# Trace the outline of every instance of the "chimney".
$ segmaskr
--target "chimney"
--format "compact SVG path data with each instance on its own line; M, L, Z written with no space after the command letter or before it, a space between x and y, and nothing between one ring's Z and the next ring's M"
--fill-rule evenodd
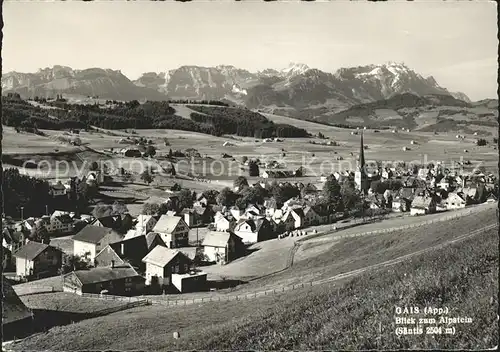
M111 268L114 268L115 266L115 261L113 260L111 260Z

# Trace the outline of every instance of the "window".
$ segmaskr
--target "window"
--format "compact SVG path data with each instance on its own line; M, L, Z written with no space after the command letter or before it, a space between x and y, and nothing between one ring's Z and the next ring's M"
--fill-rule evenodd
M130 292L131 290L131 288L127 288L129 287L125 288L125 292Z

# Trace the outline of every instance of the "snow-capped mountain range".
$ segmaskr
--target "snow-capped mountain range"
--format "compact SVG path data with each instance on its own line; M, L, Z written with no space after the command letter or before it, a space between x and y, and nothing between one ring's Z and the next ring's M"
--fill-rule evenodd
M251 108L269 110L296 110L326 108L336 112L354 105L388 98L397 94L408 93L419 95L437 94L442 95L451 95L458 99L470 102L469 98L463 93L454 93L439 85L433 77L424 77L401 63L388 62L384 64L342 68L333 73L325 72L300 63L292 63L282 70L266 69L255 73L228 65L220 65L215 67L183 66L169 71L144 73L137 80L131 81L119 71L97 68L78 70L63 66L42 69L35 73L25 73L11 72L2 75L2 89L4 93L17 92L24 96L52 96L59 94L89 95L109 99L125 100L136 99L140 100L185 99L225 99Z

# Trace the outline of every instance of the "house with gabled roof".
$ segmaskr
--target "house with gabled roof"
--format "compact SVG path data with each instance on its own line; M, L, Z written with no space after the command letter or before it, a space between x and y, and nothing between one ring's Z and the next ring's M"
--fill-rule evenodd
M81 295L84 293L99 294L104 291L109 294L118 295L133 295L143 293L145 279L134 269L129 265L112 265L105 267L98 267L87 270L80 270L71 272L63 276L63 291L74 293Z
M110 228L117 231L121 233L125 233L132 228L133 224L133 219L130 214L126 213L127 214L123 214L111 215L107 216L98 218L91 222L91 225Z
M240 219L236 224L234 229L234 233L239 236L242 240L244 244L251 244L270 239L276 236L271 225L267 219L263 218L258 219Z
M200 272L196 272L191 270L192 261L186 255L180 251L158 246L156 246L149 254L142 259L146 266L146 284L150 286L154 289L159 289L163 291L174 288L181 292L186 292L199 290L205 286L207 274Z
M244 214L244 210L240 209L236 206L232 206L229 210L230 214L232 215L235 220L239 220Z
M159 234L153 233L148 233L150 234L133 237L109 244L96 255L94 262L96 267L116 265L129 264L140 273L145 273L145 266L142 260L155 246L166 246Z
M4 248L9 250L10 252L14 252L25 244L27 237L23 232L12 229L5 227L4 228L2 232L2 243Z
M467 204L467 197L461 192L450 192L444 202L446 209L458 209L465 208Z
M412 202L411 204L410 213L412 215L422 215L426 214L433 213L436 211L436 202L432 197L426 196L416 196Z
M303 226L305 227L309 226L318 225L320 224L320 220L319 216L311 206L308 205L304 207L303 212L304 217L303 218Z
M144 234L144 235L152 231L157 222L157 220L153 215L149 215L141 214L137 217L135 228L136 228L136 233L139 234Z
M178 216L174 216L162 215L154 227L152 232L160 234L161 237L169 249L170 248L176 248L188 246L189 241L188 237L190 228L182 218Z
M63 234L68 234L73 232L73 227L74 221L69 214L65 214L57 215L52 214L52 216L48 217L41 217L47 230L50 234L54 233Z
M234 225L236 222L234 218L230 215L225 215L220 212L218 212L215 216L214 222L216 231L227 231L234 227Z
M410 210L411 204L411 200L408 198L403 197L399 195L398 195L393 198L392 203L392 210L395 212L406 212Z
M32 241L29 241L27 244L21 247L11 255L15 258L16 268L16 276L32 278L34 277L39 278L57 275L62 263L62 252L58 248L41 243Z
M93 263L96 254L109 244L123 240L123 236L110 228L91 225L87 225L82 230L72 237L74 243L73 248L73 254L81 257Z
M50 185L49 194L53 197L66 196L67 192L67 190L65 186L63 185L61 181L58 182L58 183Z
M486 199L485 203L494 203L498 202L498 196L494 193L496 192L491 192Z
M183 215L185 221L187 225L191 227L198 226L209 223L211 220L211 209L208 207L196 206L191 207L193 208L186 208L182 210L180 214Z
M305 217L304 213L303 208L299 207L295 207L290 209L289 210L290 215L291 214L294 219L294 228L297 229L302 228L304 225L304 217Z
M223 264L225 264L241 256L244 252L245 248L240 237L231 232L227 231L223 232L211 231L205 237L202 243L204 254L208 261Z

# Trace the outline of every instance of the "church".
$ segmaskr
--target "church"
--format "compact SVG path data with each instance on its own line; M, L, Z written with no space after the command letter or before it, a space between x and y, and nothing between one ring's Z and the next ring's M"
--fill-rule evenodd
M364 151L363 132L361 132L360 143L360 151L358 165L357 169L355 173L354 177L356 188L366 195L370 187L372 181L377 181L380 177L378 169L371 170L365 163Z

